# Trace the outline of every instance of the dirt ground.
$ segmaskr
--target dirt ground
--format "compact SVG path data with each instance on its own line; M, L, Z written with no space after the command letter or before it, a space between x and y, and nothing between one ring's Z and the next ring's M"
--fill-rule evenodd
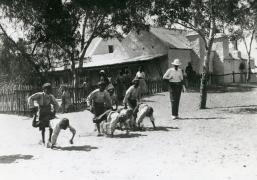
M68 180L72 179L77 180L141 180L145 179L178 180L226 180L250 180L257 179L257 86L245 87L230 87L209 93L207 105L208 109L198 111L199 93L195 92L189 92L182 95L179 120L171 120L169 97L168 93L161 93L144 99L144 101L153 106L158 129L153 132L149 120L145 119L146 132L132 132L127 136L124 132L116 131L115 138L97 137L91 119L92 115L88 111L58 115L69 118L72 124L78 131L73 145L69 145L70 132L61 131L58 141L59 148L54 150L48 149L39 144L40 136L39 130L31 127L31 119L22 116L8 115L0 115L0 180L26 179L27 180L56 179Z

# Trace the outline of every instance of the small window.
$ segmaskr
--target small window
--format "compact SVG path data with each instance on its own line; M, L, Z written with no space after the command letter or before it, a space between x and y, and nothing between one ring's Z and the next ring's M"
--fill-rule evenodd
M108 45L108 47L109 53L113 53L114 49L113 45Z

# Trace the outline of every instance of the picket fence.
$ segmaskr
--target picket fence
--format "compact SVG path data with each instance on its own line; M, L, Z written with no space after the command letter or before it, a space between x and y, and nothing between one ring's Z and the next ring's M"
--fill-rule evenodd
M40 91L40 88L34 86L28 85L9 85L11 86L2 87L0 90L0 113L16 114L23 115L29 115L29 108L27 99L32 94ZM88 88L82 87L77 87L75 88L70 85L66 85L71 96L72 106L72 111L78 111L83 110L87 107L86 100L87 97L90 92L96 88L95 86L87 87ZM147 82L148 91L146 95L151 95L162 92L167 90L167 88L165 84L162 80L158 79L159 80L147 80L146 84ZM52 91L53 95L57 98L58 102L61 103L61 91L60 86L56 87L53 87ZM114 87L116 86L114 83Z

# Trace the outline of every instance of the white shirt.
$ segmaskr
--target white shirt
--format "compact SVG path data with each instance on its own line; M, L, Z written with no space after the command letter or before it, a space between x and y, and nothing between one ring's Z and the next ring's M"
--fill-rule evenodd
M183 74L181 69L179 67L176 71L175 68L169 68L166 72L163 77L163 79L166 79L170 81L168 82L179 82L183 81Z
M53 130L53 133L51 137L51 142L54 146L56 144L57 140L58 137L61 130L62 130L60 126L62 120L56 118L56 119L51 120L50 122L50 126ZM69 125L68 128L72 133L76 133L76 131L73 127Z

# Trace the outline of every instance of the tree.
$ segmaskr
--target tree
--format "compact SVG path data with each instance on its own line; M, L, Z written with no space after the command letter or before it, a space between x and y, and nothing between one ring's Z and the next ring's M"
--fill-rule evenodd
M77 74L76 65L79 64L79 67L82 67L87 49L92 41L96 37L101 37L106 38L121 35L117 30L120 27L124 32L128 32L133 28L146 28L145 23L144 15L145 8L151 5L150 1L136 0L71 0L67 1L57 0L47 0L43 1L39 0L3 0L1 3L1 8L8 19L19 21L27 31L27 37L32 43L34 45L33 50L37 49L39 45L44 46L48 44L54 45L57 50L61 52L63 56L63 60L70 61L71 69L73 76L74 84L76 87L77 81ZM34 62L35 66L39 64Z
M233 22L236 13L238 8L238 0L174 0L155 0L154 8L151 15L157 15L157 24L164 26L169 26L175 23L194 31L199 34L202 39L203 39L206 52L206 54L203 65L203 69L200 88L200 109L206 108L207 94L207 85L209 73L209 67L210 57L214 40L216 35L224 30L224 23L229 23Z
M246 50L248 59L247 60L247 79L246 77L247 82L249 82L251 77L251 55L253 39L254 39L256 30L256 13L254 5L251 1L243 1L239 3L239 8L240 8L236 14L236 19L235 23L231 24L229 28L230 38L233 41L243 40L244 46ZM247 39L251 39L248 42Z

